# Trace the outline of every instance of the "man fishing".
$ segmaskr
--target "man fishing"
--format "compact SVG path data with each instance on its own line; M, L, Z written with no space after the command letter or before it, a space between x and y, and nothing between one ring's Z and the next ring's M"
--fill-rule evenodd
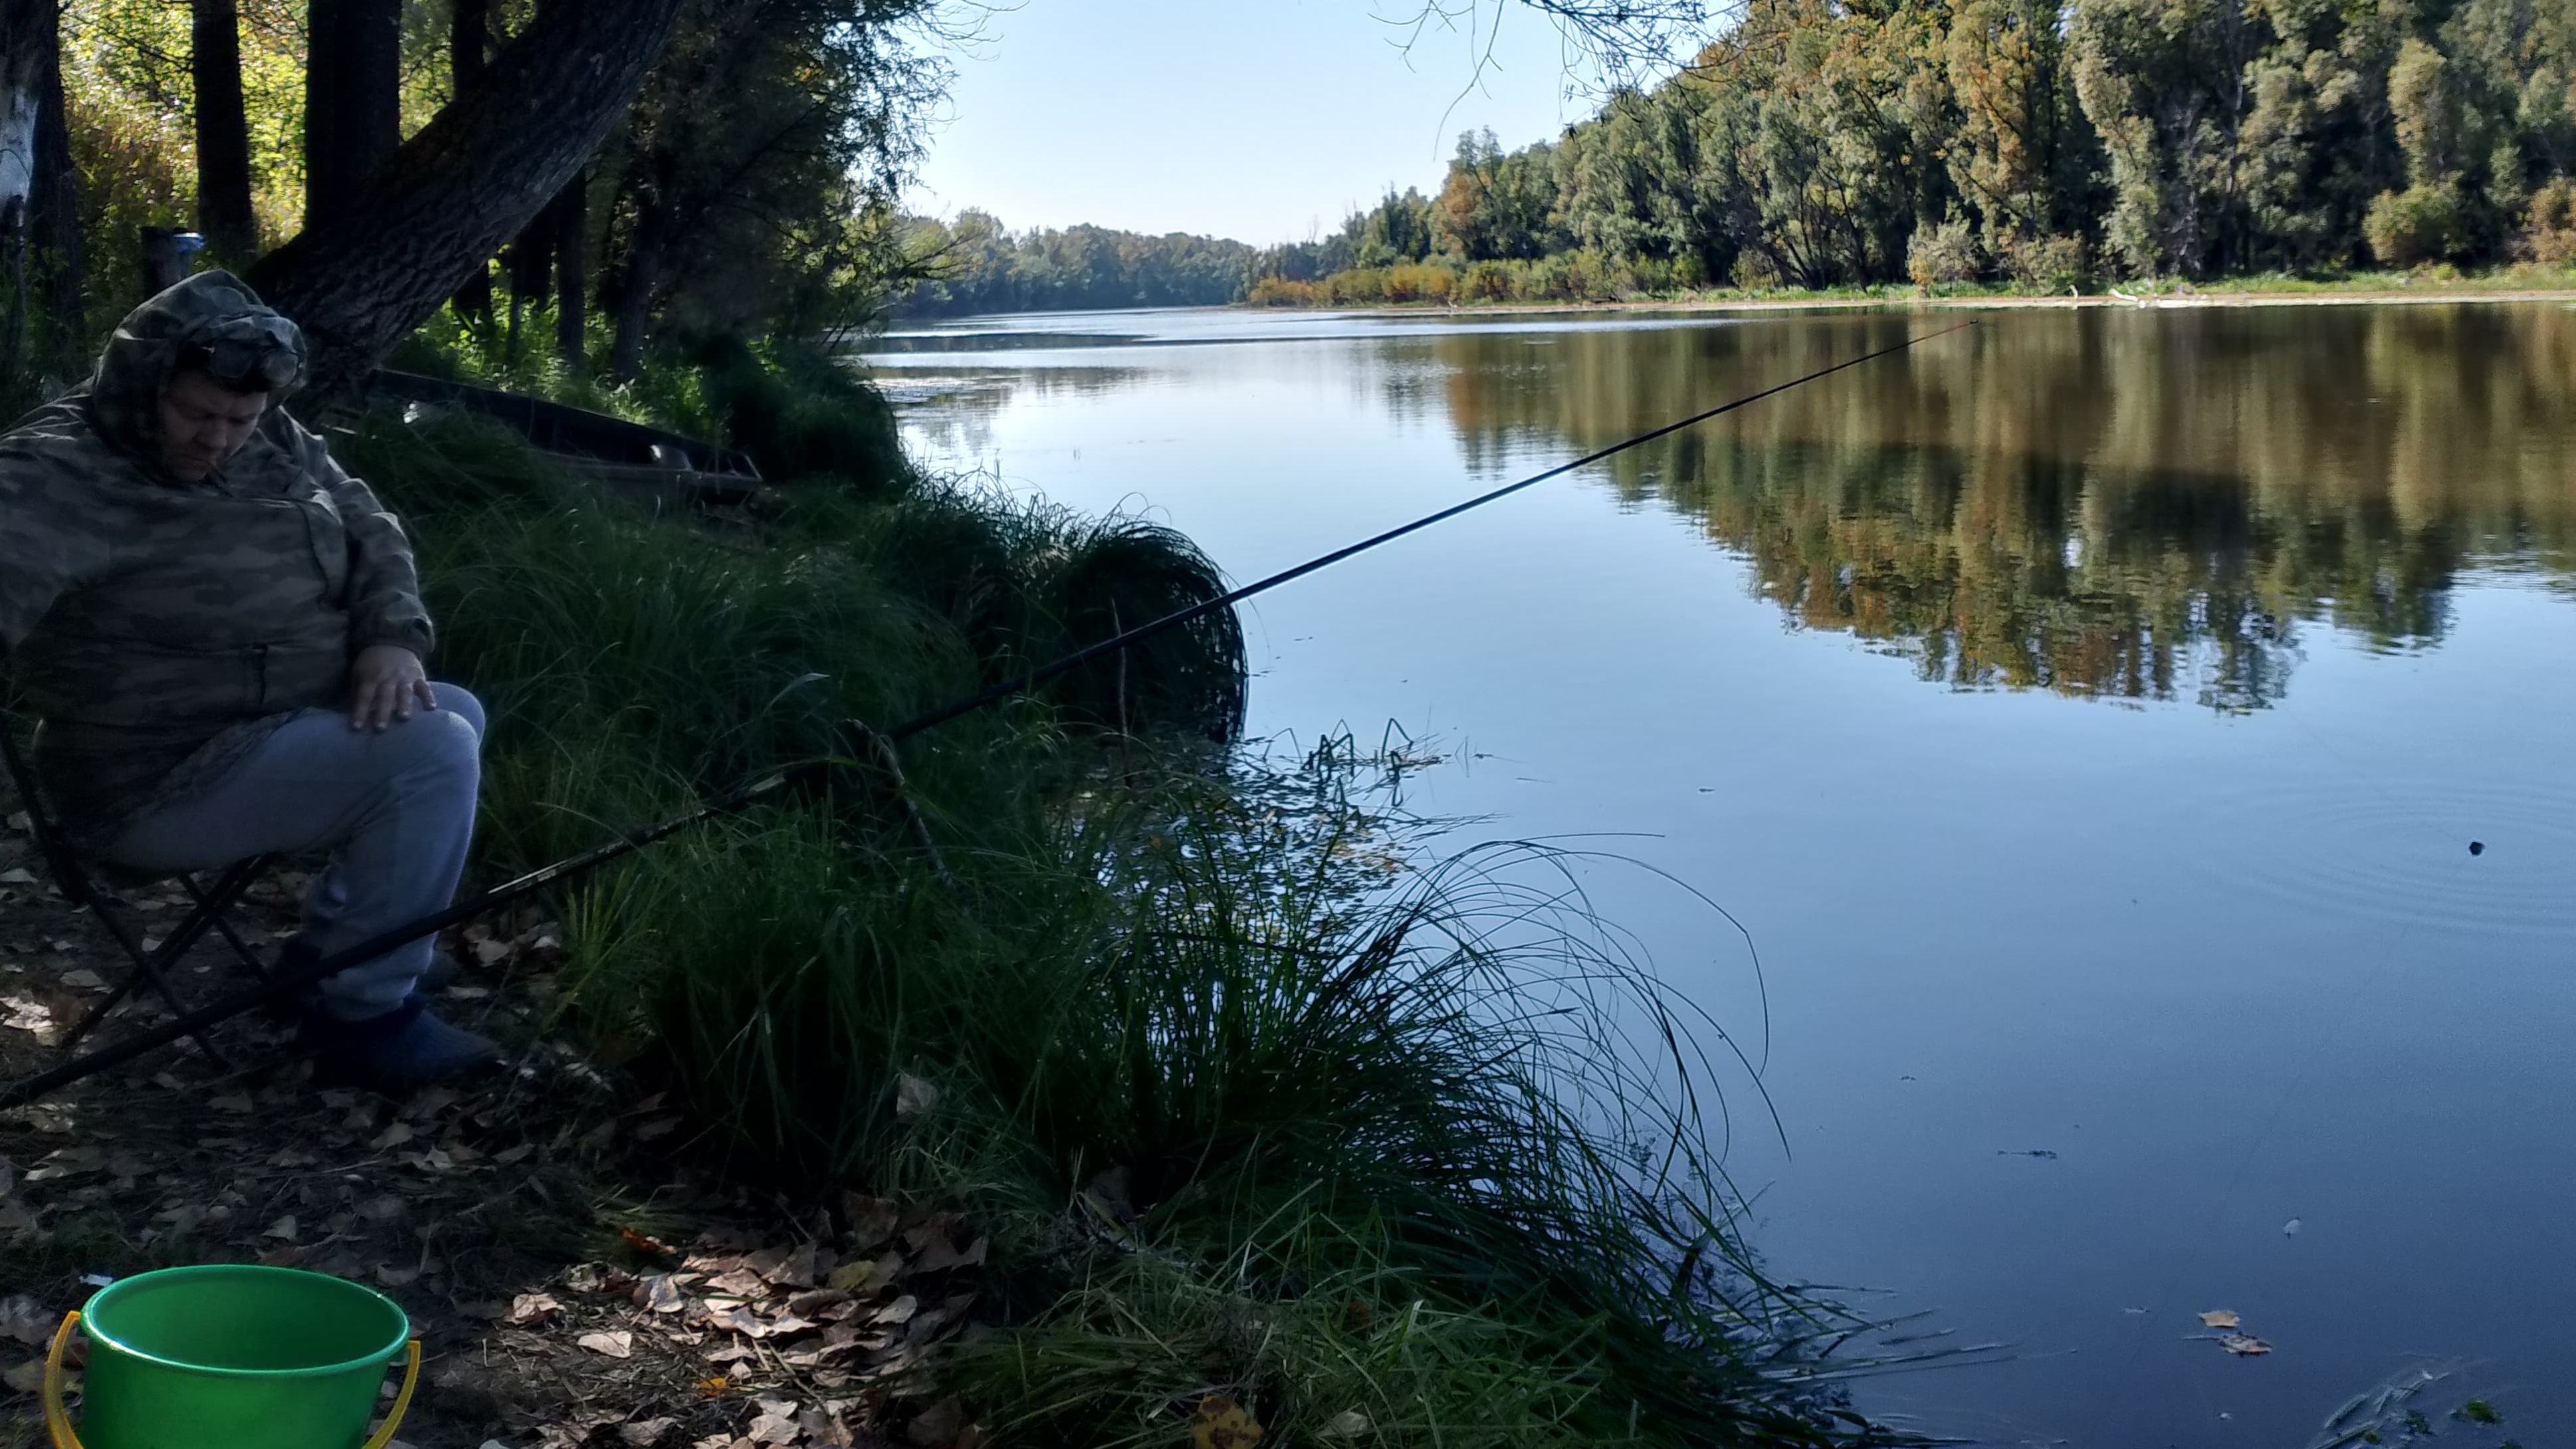
M36 755L45 790L85 851L110 863L156 872L210 869L259 855L329 852L280 965L291 970L449 904L462 874L475 817L484 711L468 691L426 677L432 629L400 522L280 406L303 378L302 334L231 275L208 271L140 305L116 330L87 385L29 415L0 440L0 659L44 722ZM426 937L328 977L301 1005L300 1035L330 1079L397 1091L479 1070L498 1059L494 1044L427 1011L416 988L436 949Z

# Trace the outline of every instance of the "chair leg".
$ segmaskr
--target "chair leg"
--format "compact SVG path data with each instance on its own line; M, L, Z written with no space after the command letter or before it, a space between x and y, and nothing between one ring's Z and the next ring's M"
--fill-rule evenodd
M190 915L168 939L148 951L129 922L102 897L91 903L91 910L135 964L136 969L77 1022L61 1043L67 1051L94 1029L116 1005L132 994L139 984L148 983L175 1014L184 1016L188 1010L168 981L163 968L175 962L206 931L211 917L201 908ZM203 1031L191 1037L216 1066L229 1069L230 1062Z
M150 959L155 967L164 970L175 964L202 936L207 926L207 913L201 908L182 921L168 938L150 950ZM76 1043L149 978L143 969L127 974L105 999L95 1004L70 1031L64 1044ZM110 925L111 932L132 956L143 948L139 940L129 941L125 932ZM108 920L101 900L93 899L90 908L104 920ZM143 959L137 956L138 968Z
M200 911L210 914L213 927L222 937L238 959L258 980L265 981L269 978L268 968L232 924L228 914L270 862L263 857L241 862L232 867L210 888L201 888L193 877L182 876L179 883Z

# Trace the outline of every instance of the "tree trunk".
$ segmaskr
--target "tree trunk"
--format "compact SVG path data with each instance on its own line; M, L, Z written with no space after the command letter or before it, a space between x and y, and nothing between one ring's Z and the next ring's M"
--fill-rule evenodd
M58 0L0 0L0 230L19 259L11 265L14 304L40 319L38 368L69 363L87 342L77 177L69 150L61 70Z
M545 7L526 31L495 58L480 87L460 97L400 149L345 214L312 227L259 263L250 281L307 330L317 384L330 388L353 384L393 342L427 318L506 239L523 229L589 159L629 104L646 72L668 42L684 0L561 0Z
M335 142L338 121L342 47L339 34L342 11L340 0L310 0L307 10L307 57L305 75L304 147L306 164L304 225L308 230L338 214L339 204L349 189L345 176L343 154Z
M452 95L461 98L480 84L488 68L490 35L490 0L454 0L451 17L450 50Z
M227 266L247 267L256 255L258 241L253 201L251 157L241 73L236 0L192 0L192 64L198 189L197 225L217 260Z
M621 381L632 380L640 369L668 231L667 211L656 194L646 192L637 197L637 217L619 281L614 336L610 364L611 375Z
M392 157L400 143L400 44L401 0L309 0L305 135L307 178L305 225L308 231L347 216L376 172Z
M554 219L557 343L560 358L573 375L584 373L587 363L587 173L578 173L552 206Z
M52 39L58 22L52 0L0 0L0 229L15 233L25 225L34 184L47 52L57 43Z
M454 0L451 16L450 57L453 97L464 97L481 83L488 66L490 31L490 0ZM472 272L453 298L455 306L472 323L488 328L493 316L493 289L488 259Z

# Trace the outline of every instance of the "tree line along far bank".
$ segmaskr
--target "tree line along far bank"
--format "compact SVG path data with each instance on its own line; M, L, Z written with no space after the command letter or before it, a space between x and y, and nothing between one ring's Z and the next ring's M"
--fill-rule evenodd
M1263 249L1197 237L1144 237L1092 228L1010 234L981 214L917 224L922 252L944 258L908 303L921 312L1062 306L1576 300L1725 286L1753 289L1999 282L2050 292L2116 280L2576 261L2576 5L2567 0L2084 0L1753 0L1731 30L1665 83L1622 92L1556 140L1506 152L1489 133L1463 136L1437 195L1393 191L1325 238Z

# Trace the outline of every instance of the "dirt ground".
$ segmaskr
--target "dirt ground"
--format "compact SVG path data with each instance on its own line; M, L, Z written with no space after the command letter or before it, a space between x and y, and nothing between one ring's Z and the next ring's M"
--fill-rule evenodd
M429 1090L400 1103L348 1090L316 1090L286 1028L255 1016L226 1025L214 1039L237 1066L228 1072L182 1043L0 1117L0 1445L44 1443L37 1389L44 1350L60 1320L108 1279L186 1263L252 1262L308 1268L370 1284L402 1304L424 1348L420 1390L396 1440L417 1449L749 1449L753 1446L974 1445L985 1436L934 1384L939 1349L976 1325L985 1247L954 1214L845 1192L829 1202L778 1202L711 1180L692 1163L693 1123L547 1037L557 946L546 922L526 918L451 941L467 968L437 1009L510 1045L512 1067L462 1090ZM0 789L0 1079L16 1080L63 1059L56 1037L123 972L107 932L53 891L6 789ZM299 876L264 880L238 917L264 946L292 930ZM199 946L174 979L192 1005L244 985L243 968L217 943ZM160 890L136 898L145 934L180 918L185 898ZM167 1013L131 1002L102 1029L107 1038Z

